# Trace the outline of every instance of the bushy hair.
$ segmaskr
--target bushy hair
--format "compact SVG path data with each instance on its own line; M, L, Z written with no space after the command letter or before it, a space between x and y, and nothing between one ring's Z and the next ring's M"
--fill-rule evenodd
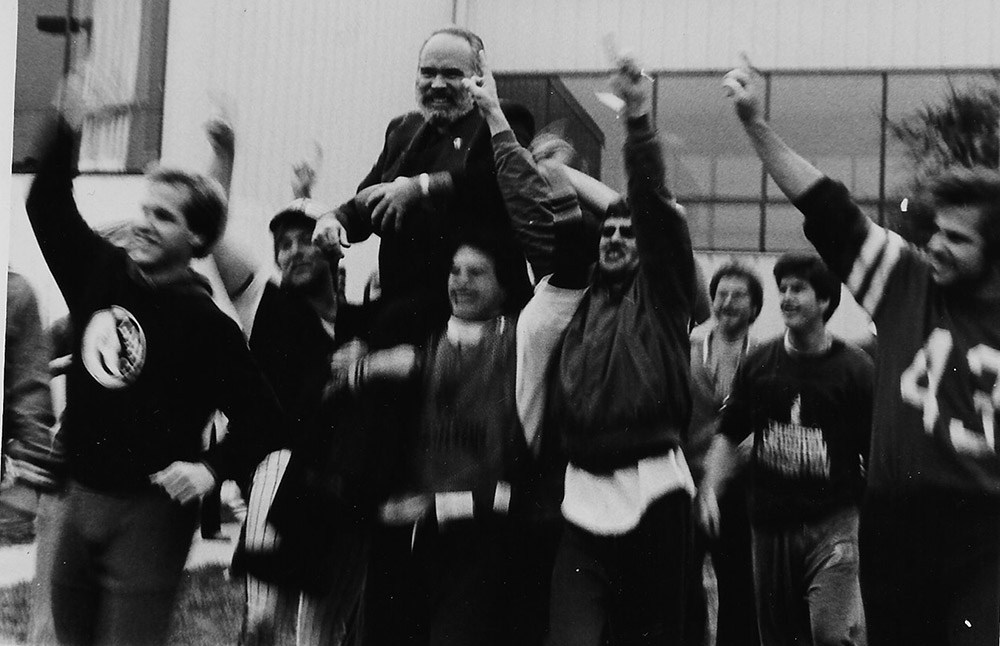
M188 228L202 238L202 243L192 251L195 258L205 257L221 236L225 228L227 216L227 201L221 186L217 181L200 174L173 168L156 167L147 173L146 178L151 182L165 184L183 189L188 196L182 209Z
M423 51L430 39L439 34L446 34L458 37L468 43L472 50L473 70L476 75L482 75L482 70L479 58L479 52L486 50L483 41L478 35L471 31L454 25L451 25L434 30L425 40L419 49L418 60Z
M751 324L759 316L763 303L763 287L760 279L752 269L741 263L733 261L722 265L713 275L709 284L710 299L714 300L718 286L723 278L732 277L743 279L747 285L752 306L754 310L750 320Z
M787 252L778 258L773 271L775 279L779 286L782 280L787 277L797 277L809 283L815 292L818 300L829 300L828 305L823 315L823 320L827 322L839 305L841 297L841 282L817 254L808 252Z
M919 200L933 211L943 207L976 207L981 215L978 226L979 233L984 237L986 256L995 261L1000 259L1000 174L997 170L981 166L968 167L951 166L929 177L924 183Z
M510 234L487 227L463 231L457 238L453 247L451 258L464 246L479 252L490 258L493 263L497 280L505 295L503 308L504 313L511 314L519 312L531 297L532 289L524 271L519 271L524 266L525 260L518 251L516 245L512 244Z

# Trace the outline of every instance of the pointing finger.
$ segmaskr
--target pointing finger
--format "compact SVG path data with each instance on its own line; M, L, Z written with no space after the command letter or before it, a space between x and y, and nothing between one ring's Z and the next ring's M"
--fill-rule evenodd
M759 69L753 65L746 51L740 51L741 66L741 70L742 69L749 74L754 74L761 75L763 74L760 69Z

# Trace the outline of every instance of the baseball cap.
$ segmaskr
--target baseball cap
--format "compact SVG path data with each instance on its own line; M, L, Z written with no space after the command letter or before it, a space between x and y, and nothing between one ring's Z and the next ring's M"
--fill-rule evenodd
M272 236L280 228L296 222L301 222L312 226L319 218L332 210L324 204L309 198L297 198L287 205L275 215L271 219L269 226Z

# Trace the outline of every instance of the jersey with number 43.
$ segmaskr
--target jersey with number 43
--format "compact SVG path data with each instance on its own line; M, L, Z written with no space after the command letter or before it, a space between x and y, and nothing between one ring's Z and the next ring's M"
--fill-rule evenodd
M804 232L830 267L837 273L876 324L879 338L868 484L870 491L895 494L924 490L1000 496L1000 458L997 454L996 428L1000 406L1000 300L986 300L938 286L932 278L929 264L921 252L895 233L873 224L855 205L843 184L825 178L795 202L806 217Z

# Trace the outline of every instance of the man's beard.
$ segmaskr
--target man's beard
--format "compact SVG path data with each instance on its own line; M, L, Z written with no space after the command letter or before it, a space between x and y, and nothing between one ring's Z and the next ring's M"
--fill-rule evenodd
M474 107L474 102L469 92L462 92L456 95L448 95L452 100L448 106L431 106L425 104L425 99L431 98L431 94L423 95L418 92L418 102L419 110L424 118L432 125L440 127L453 123L470 112Z

